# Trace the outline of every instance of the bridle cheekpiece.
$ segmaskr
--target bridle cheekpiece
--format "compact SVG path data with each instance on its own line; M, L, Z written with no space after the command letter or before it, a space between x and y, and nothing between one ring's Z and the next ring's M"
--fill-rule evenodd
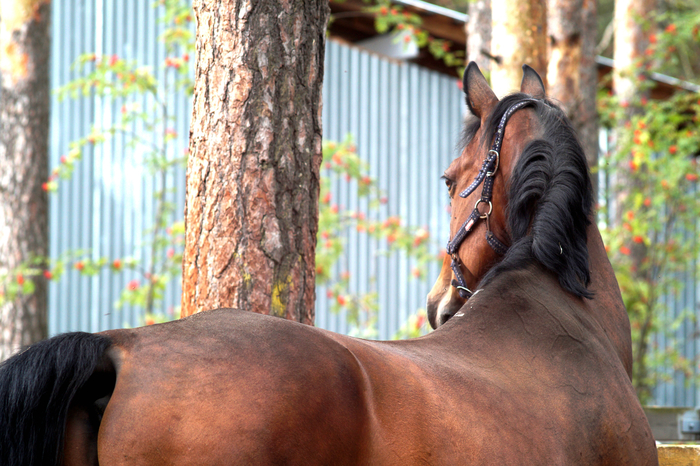
M486 237L487 242L497 254L504 255L509 248L492 233L490 226L490 216L493 211L492 197L494 180L500 164L500 153L505 127L508 120L516 111L529 104L536 101L535 99L526 99L515 104L508 109L502 117L497 128L492 146L477 175L473 181L459 196L465 198L472 194L479 185L483 184L481 196L477 201L472 212L451 240L447 243L446 252L452 257L451 268L455 277L451 285L458 289L460 296L464 299L468 299L474 294L467 286L461 267L462 263L457 253L459 248L468 235L473 231L474 227L479 220L485 220L487 228ZM481 204L489 209L480 210Z

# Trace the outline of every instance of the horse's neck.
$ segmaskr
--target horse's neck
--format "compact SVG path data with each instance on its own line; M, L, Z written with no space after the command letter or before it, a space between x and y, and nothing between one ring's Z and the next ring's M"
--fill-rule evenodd
M474 295L454 317L436 333L454 347L471 343L471 339L464 339L463 333L465 330L479 333L490 326L501 326L501 316L497 311L510 313L513 306L495 309L489 304L502 298L503 290L509 290L509 295L522 294L521 298L525 301L533 299L542 305L542 300L546 297L552 298L551 305L543 306L550 310L556 309L561 304L556 296L568 295L572 299L577 299L563 291L556 277L540 266L534 266L530 269L523 269L503 272L496 277L479 293ZM587 232L591 280L589 289L595 293L593 299L582 298L583 306L589 317L594 320L602 333L600 338L606 338L610 344L610 350L616 354L630 378L632 374L632 354L630 324L613 270L606 253L600 233L595 222L591 222ZM484 317L462 319L461 316L467 316L473 312ZM566 306L566 310L579 307ZM486 314L482 309L489 309Z
M600 233L595 222L593 220L587 231L591 278L590 289L596 294L592 300L584 300L591 316L597 320L605 332L617 353L630 378L632 374L632 351L631 344L630 323L613 269L608 258Z

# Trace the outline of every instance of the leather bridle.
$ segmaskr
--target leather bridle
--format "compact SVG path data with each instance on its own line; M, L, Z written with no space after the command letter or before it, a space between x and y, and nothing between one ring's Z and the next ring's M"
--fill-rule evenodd
M486 241L496 253L502 255L507 252L508 247L495 236L491 230L489 220L493 210L492 198L494 181L500 162L500 152L506 123L513 113L525 106L537 101L533 99L526 99L515 104L508 109L502 117L497 128L492 146L477 175L473 181L459 196L464 199L474 192L479 185L483 184L481 196L477 201L472 212L451 240L447 243L446 252L452 257L451 268L455 277L451 284L456 288L463 299L469 299L474 293L467 286L461 267L462 263L457 253L459 248L468 235L473 231L474 227L479 220L485 220L487 229L486 234ZM484 212L479 210L481 204L488 206L488 210Z

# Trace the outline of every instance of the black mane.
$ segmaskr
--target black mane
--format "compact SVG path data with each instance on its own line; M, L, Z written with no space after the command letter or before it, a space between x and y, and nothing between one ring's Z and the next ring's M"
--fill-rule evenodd
M536 261L555 274L564 289L579 297L592 298L593 293L587 289L590 279L586 229L590 223L593 199L591 182L584 152L571 123L562 110L549 100L534 100L521 92L502 98L488 120L482 134L488 148L502 116L512 105L527 99L532 101L525 106L534 110L541 124L542 136L528 143L518 159L509 182L509 199L507 209L507 225L512 243L504 258L483 277L482 286L504 271L524 268Z

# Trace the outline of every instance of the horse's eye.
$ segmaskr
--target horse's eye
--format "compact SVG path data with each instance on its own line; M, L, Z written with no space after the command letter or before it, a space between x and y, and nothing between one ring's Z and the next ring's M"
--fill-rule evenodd
M453 190L455 186L454 182L450 179L445 176L442 176L443 181L444 180L449 192L449 193L451 197Z

